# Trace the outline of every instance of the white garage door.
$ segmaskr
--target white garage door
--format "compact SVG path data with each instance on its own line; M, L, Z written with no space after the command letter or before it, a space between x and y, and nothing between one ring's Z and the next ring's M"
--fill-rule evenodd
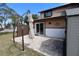
M65 29L58 29L50 28L46 28L46 36L59 38L64 38L65 36Z

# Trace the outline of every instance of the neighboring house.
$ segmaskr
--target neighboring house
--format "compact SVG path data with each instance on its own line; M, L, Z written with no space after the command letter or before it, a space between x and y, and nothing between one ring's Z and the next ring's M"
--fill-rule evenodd
M4 28L5 26L2 24L0 24L0 28Z
M0 30L1 32L4 28L4 25L2 24L0 24Z
M78 8L79 6L79 4L77 3L70 3L72 4L68 4L61 6L53 8L39 12L40 14L40 16L38 20L37 18L34 22L34 26L36 36L37 35L42 35L50 37L63 38L65 38L65 10L69 9Z

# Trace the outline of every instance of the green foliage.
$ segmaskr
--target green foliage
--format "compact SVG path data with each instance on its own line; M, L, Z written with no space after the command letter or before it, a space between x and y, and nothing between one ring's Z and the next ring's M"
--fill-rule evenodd
M23 20L24 18L23 22L24 21L25 24L26 22L28 25L28 16L26 15L30 14L30 10L29 10L25 13L24 14ZM32 18L34 19L38 19L38 15L36 14L32 14Z
M1 8L0 9L0 14L4 14L3 18L4 16L3 20L6 26L6 22L8 18L12 19L12 24L13 26L17 24L18 20L21 22L23 21L24 23L28 23L28 19L27 15L31 13L30 10L27 10L27 12L23 14L26 15L24 17L19 15L16 11L11 8L10 8L5 4L1 4L7 7ZM34 14L32 15L33 19L38 19L38 15L36 14ZM2 18L0 21L2 22Z
M34 14L32 15L33 19L38 19L38 15L36 14Z
M0 8L0 14L5 14L3 15L4 19L5 20L3 20L6 25L6 22L8 18L11 19L12 19L12 23L13 25L16 24L17 19L21 18L20 17L19 13L18 15L16 11L11 8L10 8L6 5L4 5L8 7L6 7ZM2 5L3 5L3 4L2 3Z

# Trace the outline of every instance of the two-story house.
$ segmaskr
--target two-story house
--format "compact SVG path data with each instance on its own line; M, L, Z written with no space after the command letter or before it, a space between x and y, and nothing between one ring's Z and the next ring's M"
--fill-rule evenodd
M79 4L77 3L71 3L69 4L68 4L60 6L46 10L40 11L40 13L39 11L40 15L39 19L35 20L34 23L35 34L40 35L44 35L50 37L63 38L65 37L65 11L66 9L70 9L79 7Z

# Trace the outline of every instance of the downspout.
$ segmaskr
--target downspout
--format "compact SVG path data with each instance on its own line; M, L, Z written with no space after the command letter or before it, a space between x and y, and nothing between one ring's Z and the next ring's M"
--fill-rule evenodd
M65 38L63 44L63 56L66 56L67 54L67 15L66 10L64 11L65 15Z

